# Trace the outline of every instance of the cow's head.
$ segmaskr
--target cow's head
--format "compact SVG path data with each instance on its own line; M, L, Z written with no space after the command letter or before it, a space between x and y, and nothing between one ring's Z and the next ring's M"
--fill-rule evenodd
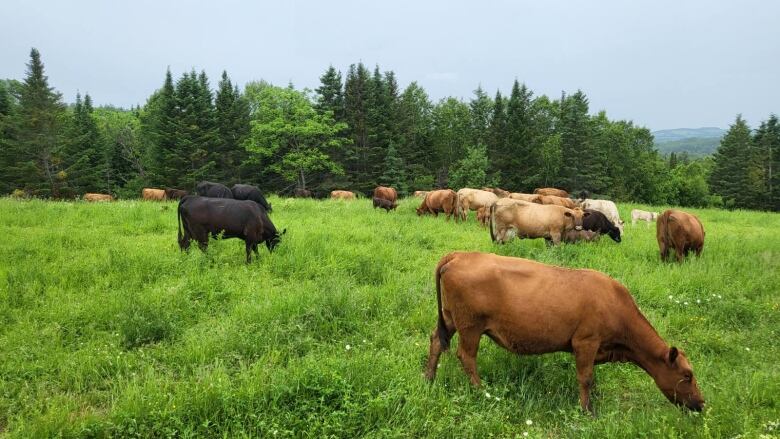
M573 229L578 231L582 230L582 222L583 218L591 214L588 212L583 212L583 210L579 208L573 209L567 209L564 213L565 218L569 224L569 229Z
M277 245L281 242L281 236L285 234L286 234L286 227L281 233L277 232L274 235L271 239L266 240L266 245L270 253L271 252L272 252Z
M672 403L683 406L691 410L700 411L703 409L705 402L700 392L690 364L687 359L684 353L675 347L671 347L661 360L661 363L656 370L650 371L657 385L662 392Z

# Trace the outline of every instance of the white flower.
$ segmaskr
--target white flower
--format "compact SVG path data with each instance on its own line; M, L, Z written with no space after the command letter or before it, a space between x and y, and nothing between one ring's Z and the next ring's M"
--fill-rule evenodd
M526 437L528 436L528 432L526 430L524 433L523 431L523 436Z
M747 351L750 351L750 348L749 347L745 347L746 352Z
M351 347L348 343L345 347L346 350L350 350L351 348Z
M700 304L701 302L700 298L699 300L698 298L696 301L697 304Z
M500 398L499 397L495 397L493 398L497 401L500 401Z
M688 304L687 300L686 302L682 303L687 306Z
M674 298L672 297L674 296L670 295L668 296L669 300L672 300Z
M531 425L533 424L533 421L529 419L527 420L526 421L526 425L530 426Z
M486 398L490 398L491 396L487 391L485 394Z
M681 302L678 300L676 300L675 303L678 304Z

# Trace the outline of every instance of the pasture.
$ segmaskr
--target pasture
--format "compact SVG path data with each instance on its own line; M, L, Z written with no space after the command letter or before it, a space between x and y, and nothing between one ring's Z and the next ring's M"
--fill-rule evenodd
M129 201L99 203L0 200L0 408L0 437L133 437L526 437L753 437L780 434L780 214L685 209L699 215L707 232L703 256L680 264L659 262L654 223L630 226L630 208L661 209L620 203L621 217L628 222L621 245L604 236L597 244L580 243L547 248L542 239L495 246L471 214L466 224L415 215L418 199L404 199L393 213L371 208L371 200L325 201L271 198L275 225L289 230L273 255L262 248L259 261L244 265L244 243L236 239L212 242L207 252L180 253L176 240L176 203ZM566 353L517 358L483 337L477 362L484 387L472 389L453 350L443 355L438 377L432 385L421 379L430 336L437 320L433 270L440 257L453 250L489 251L569 267L596 268L628 286L644 314L666 341L686 351L708 405L703 413L688 413L671 405L642 370L628 363L596 366L593 419L580 412L573 357Z

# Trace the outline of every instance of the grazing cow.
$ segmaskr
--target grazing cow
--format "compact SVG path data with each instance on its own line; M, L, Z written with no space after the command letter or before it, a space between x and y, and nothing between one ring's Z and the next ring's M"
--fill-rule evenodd
M330 198L332 199L353 200L356 198L354 193L349 191L339 190L335 190L330 193Z
M551 205L539 205L519 200L512 200L511 204L503 205L497 203L490 208L490 214L489 218L491 239L500 244L508 242L515 236L522 238L544 238L548 244L556 245L560 243L566 231L571 230L582 230L583 217L590 214L579 209L569 209L561 206Z
M180 199L189 194L187 193L189 192L182 190L170 188L166 188L165 190L166 198L169 200L175 200Z
M428 191L414 191L413 196L416 197L424 197L430 192Z
M569 198L569 193L565 190L554 188L538 188L534 190L534 194L545 195L550 195L565 198Z
M272 206L267 201L260 190L256 186L244 184L235 184L231 189L234 199L239 200L249 200L254 201L262 207L269 213L272 213Z
M514 193L510 193L508 197L512 199L521 200L525 201L539 204L543 204L542 201L542 196L537 194Z
M397 199L397 192L395 188L382 186L377 186L373 192L373 198L379 198L384 199L393 203L395 203Z
M578 202L580 207L585 210L596 210L601 212L620 230L621 236L623 233L623 222L620 218L618 209L614 202L608 200L586 199L582 199Z
M467 220L469 210L477 210L481 207L489 207L499 199L494 193L476 189L464 188L457 191L456 204L456 220Z
M437 324L431 335L428 361L425 376L429 380L434 380L441 353L447 350L454 333L459 332L457 355L473 386L480 386L476 360L481 336L485 334L506 350L521 355L532 355L563 351L574 353L581 409L593 413L590 397L594 365L606 362L630 362L636 364L653 378L657 386L670 402L695 411L702 410L705 403L686 355L675 347L670 347L641 313L629 291L621 284L603 273L592 270L562 268L525 259L501 256L493 254L455 252L444 256L437 265L435 275L438 309Z
M85 201L92 202L114 201L116 199L112 195L95 193L86 193L83 198Z
M509 196L511 192L498 188L483 187L482 190L491 192L498 196L500 198L504 198Z
M593 242L598 241L600 237L600 233L584 229L579 231L575 230L567 230L563 237L563 241L567 243L575 243L581 241L589 242ZM583 228L584 226L584 220L583 222Z
M595 210L585 210L589 215L583 219L583 229L589 231L598 232L596 233L606 234L616 242L621 243L621 232L602 212Z
M313 198L313 195L311 191L303 188L296 188L294 191L294 197L297 198Z
M656 225L657 233L657 240L660 251L661 260L665 262L668 258L670 250L674 249L676 253L677 262L682 262L684 256L692 251L695 252L696 256L700 256L703 249L705 233L702 223L696 216L682 211L670 209L665 211L658 217Z
M203 181L198 184L195 188L195 191L197 195L214 198L225 198L232 199L234 198L233 194L229 188L222 184Z
M373 197L373 205L376 210L377 207L385 209L388 214L390 210L392 210L396 209L397 205L396 203L387 200L382 198Z
M421 204L416 210L418 216L419 216L429 213L438 216L439 212L445 213L447 220L456 212L457 194L451 189L429 191L425 196Z
M561 206L572 209L578 206L576 204L572 199L566 197L562 197L551 195L540 195L541 204L550 205L556 205Z
M163 201L166 199L166 194L165 190L161 189L147 188L142 188L142 200Z
M205 251L208 246L209 235L216 235L223 232L223 238L239 238L245 241L246 249L246 263L251 262L251 251L259 257L257 246L264 241L270 253L278 245L285 230L279 233L267 215L266 211L254 201L204 197L192 195L187 195L178 204L178 219L179 227L178 240L181 250L188 250L191 238L197 241L201 250Z
M650 222L656 221L659 214L656 212L649 212L637 209L632 209L631 212L632 226L635 226L638 220L646 221L649 227Z

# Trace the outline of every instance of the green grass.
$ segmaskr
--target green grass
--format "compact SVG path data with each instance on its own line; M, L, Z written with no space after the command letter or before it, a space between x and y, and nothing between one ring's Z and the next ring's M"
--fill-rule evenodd
M413 214L418 200L403 200L395 213L371 209L369 200L343 202L271 198L275 225L289 229L277 251L245 266L243 242L236 240L212 242L208 252L181 253L176 245L176 204L128 201L107 204L0 200L0 409L0 436L20 437L213 436L224 437L514 437L528 431L530 437L724 437L780 434L773 426L780 418L780 214L697 210L707 232L703 257L679 264L659 262L653 227L627 225L622 245L603 237L600 242L547 248L542 240L518 241L498 247L472 219L465 225ZM472 389L453 352L443 355L439 375L432 385L420 377L437 313L432 271L441 256L453 250L489 251L571 267L587 267L606 272L628 286L648 319L667 341L684 349L692 362L708 407L701 415L681 411L666 401L649 376L631 364L607 364L596 368L595 419L580 413L573 358L566 353L518 358L483 338L478 359L483 388ZM635 205L620 205L624 220Z

